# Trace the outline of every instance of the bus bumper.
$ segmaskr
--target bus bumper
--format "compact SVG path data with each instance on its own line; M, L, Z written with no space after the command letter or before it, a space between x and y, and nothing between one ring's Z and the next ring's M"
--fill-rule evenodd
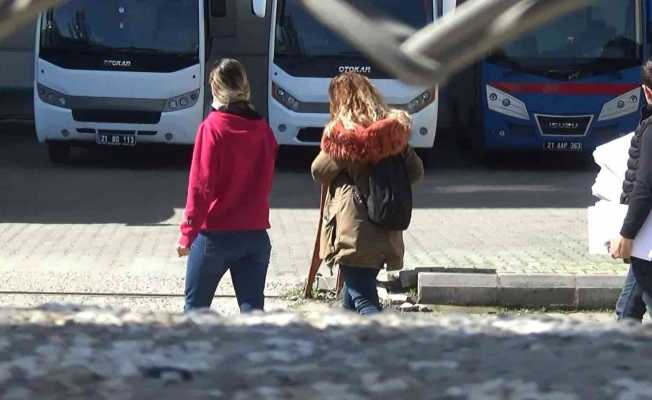
M159 123L153 124L111 123L89 122L80 122L73 119L72 110L53 106L42 102L36 95L35 114L35 122L38 142L53 141L62 141L77 142L81 144L97 142L99 133L108 131L120 134L135 134L135 144L159 143L172 144L193 144L198 126L202 119L203 111L200 102L196 106L183 110L172 112L162 113Z
M617 119L606 121L594 121L584 136L555 136L543 135L534 120L526 121L509 118L494 118L487 121L491 122L484 129L483 147L490 151L535 151L558 152L591 152L598 146L631 132L636 126L638 122L638 113L634 113Z
M297 113L289 110L272 98L269 101L269 121L279 145L300 146L315 146L319 145L324 127L329 119L329 114ZM410 143L414 148L429 148L433 146L436 134L438 102L434 102L417 113L412 114L412 131Z

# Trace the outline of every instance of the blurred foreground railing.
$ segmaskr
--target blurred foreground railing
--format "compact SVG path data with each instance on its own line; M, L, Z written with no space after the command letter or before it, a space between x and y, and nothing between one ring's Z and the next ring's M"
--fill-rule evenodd
M343 0L302 0L305 7L327 26L344 37L376 63L402 80L412 84L431 86L444 83L451 75L481 58L502 45L552 20L589 4L592 0L470 0L439 20L417 31L380 13L369 4L353 3Z
M0 40L5 38L17 30L23 24L31 22L36 16L40 12L59 2L58 0L0 0Z
M415 84L432 86L443 83L453 74L468 65L478 60L503 44L558 17L587 5L592 0L470 0L462 5L454 12L418 31L396 21L389 16L381 14L370 6L344 0L302 0L303 4L324 24L343 36L374 61L405 82ZM58 0L0 0L0 40L17 30L20 25L29 22L40 12L55 4Z

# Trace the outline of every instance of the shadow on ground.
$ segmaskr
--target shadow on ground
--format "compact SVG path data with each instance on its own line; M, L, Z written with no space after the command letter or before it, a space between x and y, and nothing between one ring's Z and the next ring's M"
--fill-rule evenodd
M0 171L0 222L53 223L116 223L132 225L148 225L164 223L174 216L175 209L182 209L184 205L191 148L181 146L151 146L132 149L76 149L71 164L53 165L48 160L45 146L37 143L31 124L1 124ZM459 150L449 136L443 136L432 156L432 161L424 181L415 188L415 207L420 208L583 208L593 202L590 190L596 171L586 157L580 158L570 155L535 155L511 154L496 158L490 163L478 162L469 151ZM314 148L283 148L280 155L271 202L273 209L318 208L319 188L309 177L309 166L316 153Z

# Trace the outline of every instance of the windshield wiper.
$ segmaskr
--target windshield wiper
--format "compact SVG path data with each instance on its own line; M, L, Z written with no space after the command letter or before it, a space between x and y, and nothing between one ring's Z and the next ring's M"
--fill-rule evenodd
M149 48L127 47L110 47L109 49L113 51L119 51L138 54L158 54L163 53L163 51L155 49Z
M197 54L193 52L177 52L168 50L151 48L142 48L136 47L130 46L132 47L107 47L107 49L111 51L124 52L133 54L148 55L161 55L183 57L195 56Z
M66 40L61 43L52 44L46 43L42 43L42 47L45 49L55 49L58 51L68 51L75 52L83 54L94 54L100 52L106 51L107 47L99 45L89 43L84 41L70 40Z
M350 57L364 57L364 56L361 52L353 50L349 51L340 51L334 52L334 55Z

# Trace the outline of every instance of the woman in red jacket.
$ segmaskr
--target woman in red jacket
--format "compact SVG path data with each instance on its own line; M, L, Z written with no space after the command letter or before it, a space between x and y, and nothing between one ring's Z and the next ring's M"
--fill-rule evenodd
M185 310L209 307L220 279L229 269L241 312L263 310L266 275L270 258L271 246L266 230L270 228L269 219L269 203L275 161L278 147L270 127L254 110L250 102L250 87L245 70L241 63L233 59L223 59L211 73L210 82L214 100L213 110L198 128L189 179L186 209L177 250L180 256L188 255L185 295Z

